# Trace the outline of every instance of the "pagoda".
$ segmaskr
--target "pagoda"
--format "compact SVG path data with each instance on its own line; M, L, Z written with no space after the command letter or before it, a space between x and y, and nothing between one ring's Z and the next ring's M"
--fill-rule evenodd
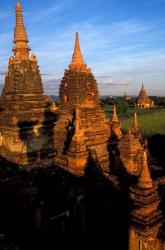
M136 104L137 108L152 108L154 106L154 102L148 97L146 90L143 83L142 82L142 87L140 91L138 99Z
M23 15L21 3L17 1L16 6L16 22L14 30L14 42L13 51L14 55L11 56L9 60L8 70L6 74L4 87L0 99L0 105L1 109L0 114L0 134L1 138L0 151L1 156L2 156L9 161L14 162L22 166L31 166L35 165L36 159L40 158L39 161L47 165L52 164L54 155L53 124L55 120L55 107L51 99L43 94L43 85L36 56L33 54L29 55L31 49L28 44L28 39L23 20Z
M91 71L88 67L84 60L81 52L78 33L76 33L76 38L74 51L71 62L68 69L65 69L64 76L61 81L59 93L60 98L61 102L61 106L58 111L58 120L55 127L54 132L54 140L56 153L55 160L56 163L67 170L71 169L70 163L68 163L69 156L68 151L70 152L72 143L80 143L75 141L78 136L74 137L74 133L75 127L74 125L76 117L77 109L79 110L79 130L83 132L83 144L99 162L100 165L104 171L109 171L109 161L108 142L110 134L110 126L109 121L106 117L102 108L99 101L98 90L96 81Z
M143 152L141 170L138 179L137 185L130 187L130 196L132 203L131 220L131 224L129 232L129 250L152 250L150 249L158 250L162 250L164 249L163 245L163 241L159 238L159 234L160 228L162 224L162 217L161 212L159 206L160 201L160 197L158 193L157 186L153 181L150 174L147 162L147 155L145 151Z

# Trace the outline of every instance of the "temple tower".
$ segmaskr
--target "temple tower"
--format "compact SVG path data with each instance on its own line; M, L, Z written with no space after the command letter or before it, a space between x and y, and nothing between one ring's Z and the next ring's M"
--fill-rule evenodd
M69 63L69 68L65 70L64 76L62 79L59 93L62 104L58 112L59 118L56 124L54 132L55 132L55 147L57 154L55 158L55 162L66 169L68 169L68 157L67 153L71 143L74 129L74 122L76 118L76 113L77 107L79 111L80 131L82 128L84 135L84 144L86 148L95 154L101 166L105 171L109 171L109 154L107 149L110 132L110 125L108 119L107 119L99 102L98 90L96 81L91 71L87 66L87 65L84 61L80 48L79 37L77 32L74 51L70 65Z
M137 185L130 187L130 196L132 203L132 208L131 217L132 217L130 230L129 231L129 250L150 250L152 249L157 250L163 250L163 243L159 237L159 232L161 224L161 212L159 208L160 198L157 190L157 186L152 180L147 163L147 155L145 150L142 157L142 162L141 169Z
M17 1L15 10L16 14L16 22L14 30L14 44L13 49L14 55L10 57L8 68L5 79L5 84L0 99L0 106L2 111L0 113L0 130L2 139L0 150L0 154L9 161L14 162L22 166L31 166L35 164L35 160L39 155L43 163L50 164L53 160L54 151L53 140L53 130L52 125L55 119L55 115L51 111L53 104L51 99L43 94L43 88L42 81L36 56L33 54L29 56L30 49L27 35L23 20L23 15L21 3Z
M145 88L143 82L142 85L139 95L136 106L138 107L136 108L152 108L154 106L154 102L148 97L147 92Z

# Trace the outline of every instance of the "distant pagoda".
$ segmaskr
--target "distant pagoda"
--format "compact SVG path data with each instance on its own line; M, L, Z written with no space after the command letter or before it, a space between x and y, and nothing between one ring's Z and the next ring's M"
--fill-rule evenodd
M55 162L65 169L71 169L71 164L69 167L68 160L68 156L70 159L71 147L74 139L74 144L76 143L75 138L79 144L77 139L78 133L75 137L76 130L74 124L75 123L77 108L79 111L79 130L82 131L83 129L83 146L90 150L94 158L99 162L104 171L109 171L109 156L107 148L109 138L110 134L110 125L108 119L107 119L99 102L98 90L96 81L91 71L87 66L87 65L84 61L80 48L79 39L78 33L76 33L76 38L74 51L71 62L68 69L65 70L64 76L62 79L59 93L62 104L58 112L59 118L56 124L54 132L55 136L55 148L57 154L55 158ZM72 157L74 153L72 149ZM75 155L79 152L75 151Z
M23 19L22 7L20 2L16 2L16 23L14 31L14 45L13 49L14 55L10 57L8 68L5 79L5 83L0 100L1 111L0 114L0 123L1 141L0 154L9 161L16 163L23 166L25 165L32 166L39 157L45 165L50 164L53 160L54 151L53 146L53 130L52 125L55 119L55 115L50 111L55 109L54 105L51 99L43 94L43 87L36 56L33 54L29 57L30 48L28 44L28 40L26 30L24 26Z
M142 87L140 91L136 106L138 107L136 108L152 108L154 106L154 102L148 97L146 90L144 87L144 85L142 82Z

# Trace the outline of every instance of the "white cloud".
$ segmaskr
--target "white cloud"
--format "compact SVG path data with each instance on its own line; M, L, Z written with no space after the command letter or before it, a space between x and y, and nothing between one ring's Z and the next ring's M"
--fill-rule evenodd
M65 69L70 62L74 46L74 33L79 30L81 46L84 58L98 80L101 94L109 93L120 94L122 90L128 88L131 92L138 93L142 81L146 82L147 88L155 91L155 83L159 86L156 91L165 94L164 82L165 46L157 48L157 41L159 33L159 42L164 39L165 29L162 22L146 22L135 19L125 20L121 22L112 23L108 25L98 25L96 20L90 20L84 22L76 23L72 23L62 29L52 26L49 31L45 30L41 32L33 26L33 31L31 32L30 45L33 51L37 56L41 71L44 75L43 78L45 89L53 90L57 95L59 85L56 81L62 78ZM12 47L12 34L1 34L0 45L2 49L0 49L2 56L0 59L0 68L4 68L7 64L9 55ZM48 15L52 16L56 13L60 13L68 6L66 0L65 2L46 10L33 17L37 19Z

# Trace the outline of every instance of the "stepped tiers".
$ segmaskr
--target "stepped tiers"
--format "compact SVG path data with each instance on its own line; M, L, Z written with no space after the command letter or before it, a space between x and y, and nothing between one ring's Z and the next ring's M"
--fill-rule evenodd
M163 250L163 242L159 236L160 226L161 228L162 222L161 224L162 217L160 209L159 210L160 197L157 190L157 187L153 181L152 181L147 163L147 155L145 151L143 152L141 170L138 179L137 185L130 187L130 197L132 202L131 221L131 226L129 232L129 250L139 250L144 249L148 250L152 249L157 250Z
M36 57L33 53L30 57L29 54L30 49L28 45L28 40L25 28L23 22L23 17L21 4L18 2L16 5L16 24L14 32L14 45L13 49L14 55L10 57L8 69L5 79L5 84L0 99L0 105L1 109L0 116L1 145L0 150L1 155L9 161L17 163L19 165L31 167L37 161L41 161L47 165L48 164L53 161L54 150L53 141L53 124L55 120L55 116L54 112L55 108L51 99L43 94L43 88L42 81Z
M137 108L152 108L154 106L154 102L148 97L146 90L144 87L144 84L142 84L142 87L140 91L138 99L136 104Z
M83 131L84 136L83 142L86 148L91 151L94 158L99 162L104 171L109 171L109 154L107 149L110 132L110 126L109 122L104 113L102 108L99 103L97 84L95 79L91 71L87 66L83 59L81 51L79 42L78 33L76 33L76 38L75 47L72 59L72 61L67 70L65 70L64 76L61 82L60 89L60 98L62 104L58 111L59 118L56 124L54 132L55 136L55 148L57 152L57 156L55 158L55 162L66 169L68 169L68 152L71 141L74 134L74 124L76 117L76 113L77 107L79 110L79 126Z

